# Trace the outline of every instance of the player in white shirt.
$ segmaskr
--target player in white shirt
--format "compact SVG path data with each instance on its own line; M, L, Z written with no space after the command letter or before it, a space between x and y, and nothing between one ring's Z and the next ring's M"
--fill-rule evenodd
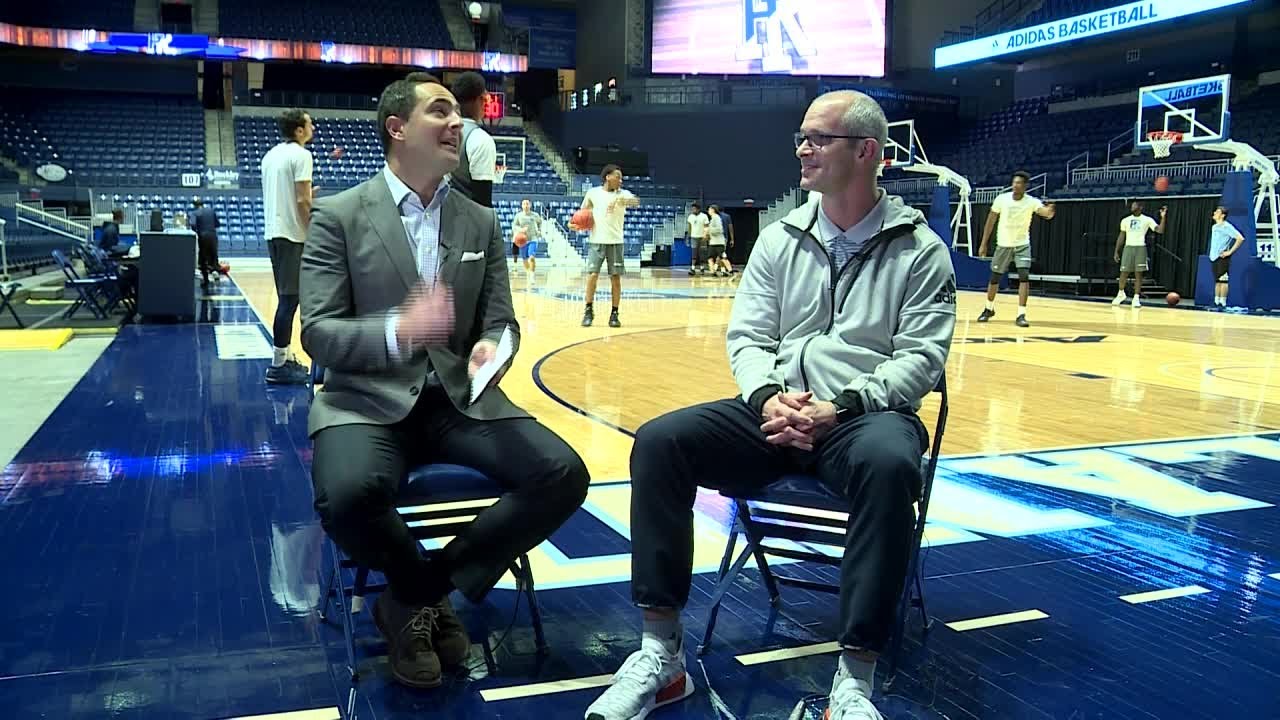
M1126 298L1126 285L1129 274L1134 273L1134 294L1132 300L1132 307L1141 307L1140 296L1144 272L1148 271L1148 261L1146 243L1147 232L1154 231L1159 234L1165 233L1167 210L1166 206L1160 209L1160 221L1158 225L1151 216L1143 215L1143 204L1135 200L1131 205L1131 214L1121 220L1114 258L1120 265L1117 295L1111 304L1117 306L1123 303Z
M1055 204L1045 204L1025 192L1031 175L1023 171L1014 172L1011 191L1001 194L994 200L985 224L978 256L986 257L992 232L997 231L997 245L991 266L992 272L988 287L986 307L976 321L986 322L995 315L995 298L998 291L1000 277L1007 272L1011 263L1017 268L1019 279L1019 306L1015 324L1022 328L1030 326L1025 317L1029 290L1029 271L1032 259L1030 248L1030 227L1033 217L1037 215L1049 221L1055 214Z
M709 273L714 273L719 276L727 276L731 274L731 267L727 258L725 233L723 221L720 215L718 206L713 204L708 207L709 219L707 236L709 251L707 260Z
M619 317L623 263L624 222L626 210L639 205L639 199L629 191L622 189L622 171L617 165L609 164L602 169L603 186L592 187L585 195L581 209L592 211L593 223L588 241L587 276L585 295L585 309L582 323L583 327L591 326L594 320L593 303L601 265L607 261L611 284L612 308L608 326L615 328L621 327ZM576 230L581 229L571 223L570 228Z
M497 153L495 140L480 124L484 119L484 111L488 96L484 77L477 72L464 72L454 81L451 90L460 107L463 118L462 146L459 157L459 166L450 175L451 187L485 207L492 207L493 186L496 178Z
M274 350L272 364L266 372L266 382L274 384L305 384L309 378L309 370L292 358L290 350L294 316L299 306L299 277L303 245L309 224L313 194L312 181L313 157L305 146L313 138L314 128L310 115L300 109L288 109L281 114L278 123L283 140L267 152L261 163L265 231L278 299L272 330Z
M695 202L691 206L691 211L687 218L687 238L691 252L691 265L689 274L694 275L701 272L700 264L707 259L708 247L709 217L702 212L699 204Z

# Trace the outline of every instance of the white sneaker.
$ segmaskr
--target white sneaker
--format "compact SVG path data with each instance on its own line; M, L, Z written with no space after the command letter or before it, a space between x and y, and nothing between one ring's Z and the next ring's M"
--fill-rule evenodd
M1125 293L1121 292L1114 298L1111 304L1114 306L1118 306L1122 304L1126 298Z
M883 716L878 711L864 692L858 681L850 678L840 681L830 698L828 708L824 716L824 720L884 720Z
M1135 295L1132 300L1131 305L1134 308L1140 308L1142 305L1139 296Z
M586 711L585 720L641 720L655 709L687 698L694 690L693 683L686 674L682 649L673 656L651 645L642 645L641 649L630 656L614 675L610 686Z

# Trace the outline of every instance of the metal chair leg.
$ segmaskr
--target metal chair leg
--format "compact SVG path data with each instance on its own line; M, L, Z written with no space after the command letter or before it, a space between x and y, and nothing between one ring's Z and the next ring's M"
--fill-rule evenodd
M347 609L346 594L340 583L334 596L342 621L342 625L349 672L354 691L354 685L359 681L359 673L356 660L354 637L354 619ZM341 554L336 544L330 541L330 545L334 564L334 574L341 573Z
M736 526L731 528L717 576L717 586L723 581L731 565L738 535ZM718 619L719 601L709 609L702 640L697 649L697 655L703 655L710 644L714 627Z
M335 581L341 569L337 564L331 569L325 584L324 597L324 603L321 608L320 615L322 622L329 622L328 612L330 607L333 602L334 589ZM338 591L341 592L341 587Z
M515 561L521 573L516 576L518 584L522 585L528 603L530 620L535 636L535 646L537 654L542 655L550 652L546 640L540 610L537 602L533 576L529 559L527 554L523 554Z
M737 560L732 564L713 592L711 596L709 621L714 619L723 597L752 556L751 548L749 545L739 556ZM707 628L704 632L704 639L698 650L699 655L704 654L707 648L715 622L709 622Z

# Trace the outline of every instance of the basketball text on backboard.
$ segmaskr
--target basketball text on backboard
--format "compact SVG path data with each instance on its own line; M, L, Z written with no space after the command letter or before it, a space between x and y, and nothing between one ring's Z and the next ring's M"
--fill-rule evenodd
M1150 132L1181 133L1183 143L1212 143L1229 138L1229 113L1227 109L1230 93L1230 75L1221 75L1143 87L1139 90L1137 116L1135 131L1135 146L1142 148L1151 147Z

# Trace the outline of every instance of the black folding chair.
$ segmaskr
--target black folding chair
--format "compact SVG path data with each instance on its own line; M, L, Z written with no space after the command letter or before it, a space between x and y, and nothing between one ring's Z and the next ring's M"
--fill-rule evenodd
M0 283L0 311L7 310L11 314L15 321L18 329L23 329L25 326L14 307L13 301L17 292L21 287L21 283Z
M503 491L490 477L472 468L448 464L429 464L411 471L401 487L396 506L416 541L440 539L455 536L471 522L477 512L496 501ZM367 596L385 590L385 583L369 583L370 569L353 562L330 540L332 563L328 578L324 580L325 602L320 618L327 622L330 605L334 605L340 617L352 686L347 718L353 717L354 689L360 678L354 638L354 616L363 610ZM548 650L536 596L532 570L527 554L522 554L509 567L518 589L526 600L538 656L545 654ZM494 650L486 633L479 639L485 662L491 674L495 672ZM323 384L324 369L313 361L311 372L311 390ZM348 570L354 570L354 580L349 586L341 576Z
M839 568L841 558L810 549L814 545L831 546L843 537L847 524L848 501L822 484L815 476L789 475L758 491L751 493L720 493L734 501L734 520L720 568L718 583L713 593L703 638L698 650L700 656L709 648L722 599L750 559L754 558L773 606L779 603L778 585L788 585L814 591L839 594L838 585L779 574L770 567L766 557L773 556ZM940 450L948 413L948 398L944 373L935 387L940 403L930 451L922 460L923 487L917 507L907 574L887 655L888 665L886 688L891 684L896 672L909 609L918 607L922 622L922 634L927 634L931 624L924 603L920 550ZM739 533L745 537L747 547L734 561L734 551ZM770 539L791 541L787 548L766 543Z
M64 285L77 291L78 296L63 314L63 318L71 318L83 307L87 307L96 319L104 319L108 317L108 312L99 300L105 298L106 284L113 281L106 278L81 278L64 254L59 250L53 250L51 254L55 261L62 270L65 277Z

